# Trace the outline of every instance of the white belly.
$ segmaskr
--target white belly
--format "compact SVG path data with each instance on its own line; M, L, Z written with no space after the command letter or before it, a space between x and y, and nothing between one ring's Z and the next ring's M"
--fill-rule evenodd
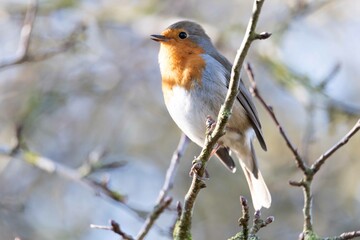
M209 114L215 121L216 117L216 113L207 106L203 101L199 100L198 95L194 90L186 91L185 89L178 86L174 86L170 94L166 98L165 102L168 110L171 116L180 129L194 142L200 146L203 146L206 129L206 118Z
M223 66L208 55L203 55L204 58L207 63L207 66L204 71L203 80L199 83L198 81L194 81L194 86L188 91L179 86L175 86L170 90L164 92L165 103L171 116L180 129L194 142L200 146L203 146L206 132L206 118L209 116L216 121L221 106L224 102L227 91L225 74ZM239 102L236 101L234 105L232 117L228 123L229 127L235 128L237 130L244 130L246 129L238 129L238 125L247 127L248 123L243 123L248 121L243 109ZM223 142L236 141L239 139L239 134L236 130L235 136L227 134L223 138L231 137L230 138Z

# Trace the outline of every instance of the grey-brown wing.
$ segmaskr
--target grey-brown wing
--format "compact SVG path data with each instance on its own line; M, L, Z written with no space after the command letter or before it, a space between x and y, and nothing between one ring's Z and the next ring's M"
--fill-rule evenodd
M258 117L257 111L249 93L242 81L241 81L239 85L239 93L237 96L238 101L239 101L246 111L249 117L251 123L261 147L262 147L266 152L267 148L261 129L261 124Z
M245 110L250 120L252 127L254 130L258 140L262 148L266 151L267 149L266 145L261 129L261 124L259 120L257 111L254 104L252 100L252 98L249 92L246 88L244 84L241 79L239 86L239 92L237 96L238 100ZM214 52L210 54L213 57L224 66L227 71L226 75L227 83L227 88L229 87L230 77L232 65L231 64L226 58L217 52Z

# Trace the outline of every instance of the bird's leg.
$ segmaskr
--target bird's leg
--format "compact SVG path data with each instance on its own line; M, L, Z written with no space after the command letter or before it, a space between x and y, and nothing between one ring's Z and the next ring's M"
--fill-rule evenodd
M208 136L212 133L215 128L216 124L216 121L212 119L212 118L209 114L206 119L206 135Z
M216 143L212 151L211 152L210 157L212 157L222 146L223 148L223 143L219 141L219 142Z
M198 179L202 180L207 179L209 178L209 174L205 168L204 176L200 177L198 173L198 171L201 167L202 166L202 162L195 158L192 163L192 166L190 171L189 174L191 177L195 174ZM216 125L216 121L212 119L212 118L209 114L206 119L206 135L207 137L211 135L212 131L214 130ZM222 142L218 142L213 149L210 154L210 158L211 157L216 153L218 149L222 147L223 143Z
M210 135L213 131L214 130L216 125L216 121L212 119L212 118L209 114L206 119L206 135L209 136L210 136ZM222 147L222 142L217 142L210 155L211 158L215 153L216 153L218 149Z
M195 157L195 158L192 162L192 166L190 170L189 175L190 176L192 177L195 173L195 176L200 180L205 180L209 179L209 174L207 170L205 169L204 175L202 176L199 175L198 172L202 165L202 162L200 161Z

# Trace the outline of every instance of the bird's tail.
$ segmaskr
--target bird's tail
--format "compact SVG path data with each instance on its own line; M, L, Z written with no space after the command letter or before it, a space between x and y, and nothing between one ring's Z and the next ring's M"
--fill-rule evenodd
M261 173L258 168L254 150L253 149L252 143L250 143L251 150L246 154L236 153L237 157L238 157L249 187L252 199L253 205L256 210L260 210L262 207L269 208L271 204L271 196L269 191L265 183Z
M248 183L252 199L252 200L255 210L260 210L262 207L269 208L271 204L271 196L260 171L258 171L258 176L256 179L255 175L244 166L241 164L247 181Z

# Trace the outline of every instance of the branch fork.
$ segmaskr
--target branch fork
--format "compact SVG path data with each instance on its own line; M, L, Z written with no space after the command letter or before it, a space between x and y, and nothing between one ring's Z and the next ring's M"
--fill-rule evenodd
M307 165L305 159L299 154L297 150L291 142L277 118L272 107L267 104L258 91L251 65L247 63L246 68L251 85L251 91L253 96L257 98L266 110L278 128L280 133L286 144L294 156L297 167L303 172L303 176L301 180L297 181L288 181L291 186L301 187L303 189L304 199L304 209L303 207L304 222L303 231L301 235L301 239L330 240L351 239L360 236L360 231L356 231L349 233L344 233L337 237L329 238L321 238L317 237L313 229L312 214L312 205L313 201L311 189L311 185L314 177L321 167L331 155L345 145L360 129L360 118L354 126L342 139L323 154L310 166Z

